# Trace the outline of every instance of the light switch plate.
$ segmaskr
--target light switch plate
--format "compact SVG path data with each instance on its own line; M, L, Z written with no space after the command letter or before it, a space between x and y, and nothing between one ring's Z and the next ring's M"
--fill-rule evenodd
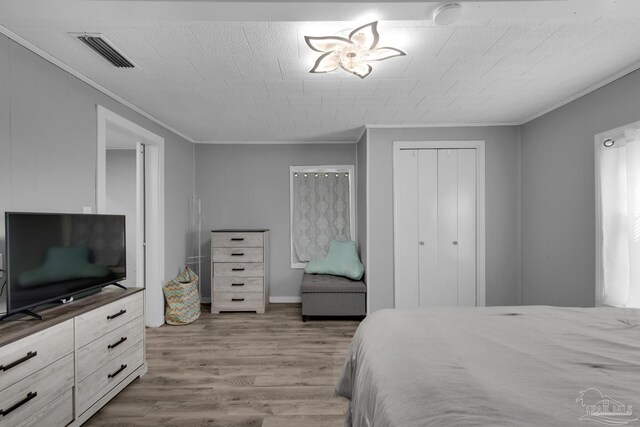
M92 207L90 206L87 206L83 207L83 213L86 214L91 214L92 212Z

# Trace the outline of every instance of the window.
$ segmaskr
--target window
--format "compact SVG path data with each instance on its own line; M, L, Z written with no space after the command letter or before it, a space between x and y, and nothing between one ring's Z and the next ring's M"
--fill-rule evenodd
M597 164L596 187L599 192L597 199L598 245L597 252L597 270L598 274L596 299L599 304L626 307L640 308L640 130L635 127L629 127L598 136L596 140L596 158Z
M355 240L355 212L354 165L344 166L290 166L290 204L291 268L304 268L308 261L326 256L330 240Z

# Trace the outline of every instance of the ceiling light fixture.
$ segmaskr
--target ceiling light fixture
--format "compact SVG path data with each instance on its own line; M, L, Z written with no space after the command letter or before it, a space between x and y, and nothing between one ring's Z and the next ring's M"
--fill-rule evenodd
M464 8L462 4L453 2L445 4L437 8L433 13L433 20L435 24L440 25L449 25L456 22L461 19L464 14Z
M350 33L348 37L332 36L317 37L305 36L305 41L311 49L322 54L315 63L309 73L326 73L334 71L340 68L361 78L365 77L371 73L372 69L370 62L379 61L398 56L406 56L405 52L399 49L391 47L377 47L379 36L377 29L378 20L357 28Z

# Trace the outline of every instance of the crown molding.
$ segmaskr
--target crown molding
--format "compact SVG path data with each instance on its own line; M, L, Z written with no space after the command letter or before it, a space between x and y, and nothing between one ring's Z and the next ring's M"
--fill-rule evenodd
M322 144L356 144L357 140L355 141L195 141L194 144L213 145L295 145Z
M489 127L512 126L517 126L522 123L516 122L506 122L484 123L471 123L464 122L460 123L453 123L431 124L368 124L364 125L366 129L383 129L406 128L442 128L465 127Z
M72 75L100 92L125 106L178 136L183 138L190 142L195 143L194 139L175 129L148 113L117 95L51 55L29 42L4 26L0 24L0 33L37 55L51 63L66 72Z
M356 139L356 143L359 142L362 137L366 134L367 130L367 126L365 125L363 125L361 131Z

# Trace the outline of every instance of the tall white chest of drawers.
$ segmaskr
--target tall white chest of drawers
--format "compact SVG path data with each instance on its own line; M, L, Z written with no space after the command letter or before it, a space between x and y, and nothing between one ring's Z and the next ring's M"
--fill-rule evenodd
M268 307L269 299L269 230L212 230L211 235L211 255L212 262L211 277L212 313L219 313L223 311L254 311L258 313L264 313Z

